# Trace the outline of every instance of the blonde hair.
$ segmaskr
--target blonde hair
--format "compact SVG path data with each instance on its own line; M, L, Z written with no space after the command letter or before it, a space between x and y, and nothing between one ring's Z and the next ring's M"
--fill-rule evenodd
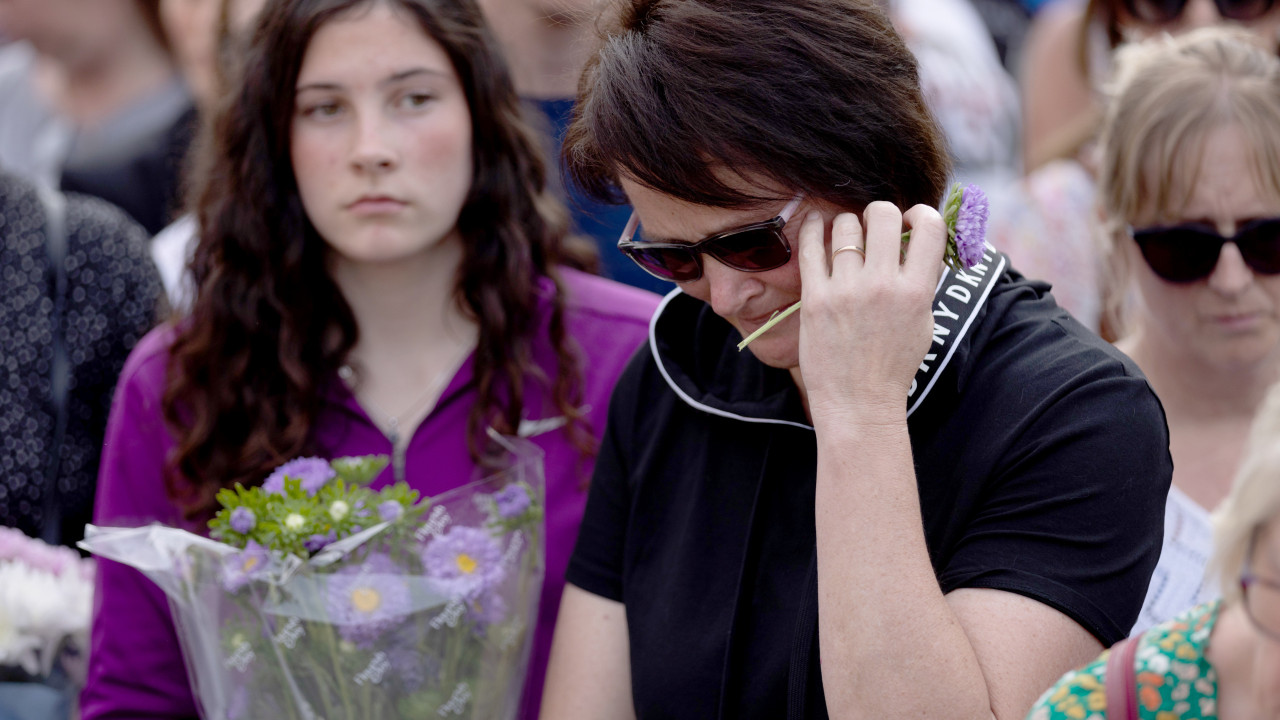
M1257 531L1280 516L1280 384L1276 384L1268 393L1252 425L1243 460L1227 497L1214 513L1214 555L1210 564L1211 572L1216 573L1225 599L1232 603L1239 599L1240 591L1238 580L1247 556L1252 539Z
M1127 237L1127 226L1142 217L1170 223L1191 194L1202 163L1205 137L1222 126L1238 127L1253 150L1252 174L1259 187L1280 196L1280 58L1257 45L1257 39L1244 29L1217 26L1199 29L1177 37L1162 36L1119 48L1116 53L1116 70L1108 92L1110 98L1101 132L1098 197L1107 218L1104 236L1111 289L1107 311L1113 327L1125 327L1123 304L1129 273L1120 242Z

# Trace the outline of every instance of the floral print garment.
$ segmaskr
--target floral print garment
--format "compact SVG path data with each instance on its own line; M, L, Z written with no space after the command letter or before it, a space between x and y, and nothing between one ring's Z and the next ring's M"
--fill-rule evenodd
M1142 637L1135 658L1140 720L1217 720L1217 686L1216 673L1205 657L1209 638L1221 605L1219 600L1195 607L1177 618L1152 628ZM1108 650L1092 663L1065 676L1039 699L1026 720L1102 720L1106 718L1105 670L1110 651Z

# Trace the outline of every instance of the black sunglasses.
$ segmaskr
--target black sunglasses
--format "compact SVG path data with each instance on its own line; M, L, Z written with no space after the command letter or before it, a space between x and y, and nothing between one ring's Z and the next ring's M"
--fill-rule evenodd
M704 252L730 268L747 272L762 272L784 266L790 259L792 250L783 232L786 223L792 216L802 200L802 195L796 195L777 216L768 221L751 224L712 235L692 244L632 241L640 221L634 212L618 241L618 248L646 271L658 278L678 282L697 281L703 274L701 256Z
M1188 0L1123 0L1123 6L1131 16L1139 21L1151 24L1166 24L1176 21L1183 12ZM1219 14L1224 19L1243 22L1255 20L1267 14L1274 6L1275 0L1213 0Z
M1280 218L1265 218L1244 223L1235 235L1229 238L1223 237L1209 226L1198 223L1130 230L1146 261L1156 275L1171 283L1188 283L1206 278L1211 275L1218 262L1223 245L1229 242L1236 245L1247 265L1255 272L1267 275L1280 274Z

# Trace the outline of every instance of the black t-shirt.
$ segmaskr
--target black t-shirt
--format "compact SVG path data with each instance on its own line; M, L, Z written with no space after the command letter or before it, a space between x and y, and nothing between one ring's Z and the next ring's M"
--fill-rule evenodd
M734 347L740 336L702 302L676 293L659 310L651 343L633 358L614 394L578 543L567 574L568 581L589 592L626 604L633 694L639 718L786 718L789 681L806 690L803 717L826 717L818 666L816 633L814 583L816 441L788 372L767 367ZM983 294L942 286L935 301L935 319L959 314L957 322L935 328L927 396L908 416L927 546L941 589L990 588L1022 594L1064 612L1108 646L1124 636L1136 617L1161 546L1164 503L1173 471L1163 410L1135 365L1056 306L1043 283L1031 282L1000 265ZM973 307L969 318L957 311L960 298Z

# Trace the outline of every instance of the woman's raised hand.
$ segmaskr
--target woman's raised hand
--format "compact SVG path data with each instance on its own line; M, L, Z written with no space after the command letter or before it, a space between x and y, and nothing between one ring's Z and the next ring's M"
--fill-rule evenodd
M825 229L820 213L809 212L800 229L800 269L802 280L802 299L799 362L810 411L816 425L819 417L867 420L866 413L887 410L904 414L909 386L930 344L933 330L932 299L941 271L947 236L946 226L937 209L918 204L904 214L889 202L873 202L864 210L865 229L856 214L840 213L832 221L830 251L824 241ZM904 251L901 240L904 223L911 231L911 241Z

